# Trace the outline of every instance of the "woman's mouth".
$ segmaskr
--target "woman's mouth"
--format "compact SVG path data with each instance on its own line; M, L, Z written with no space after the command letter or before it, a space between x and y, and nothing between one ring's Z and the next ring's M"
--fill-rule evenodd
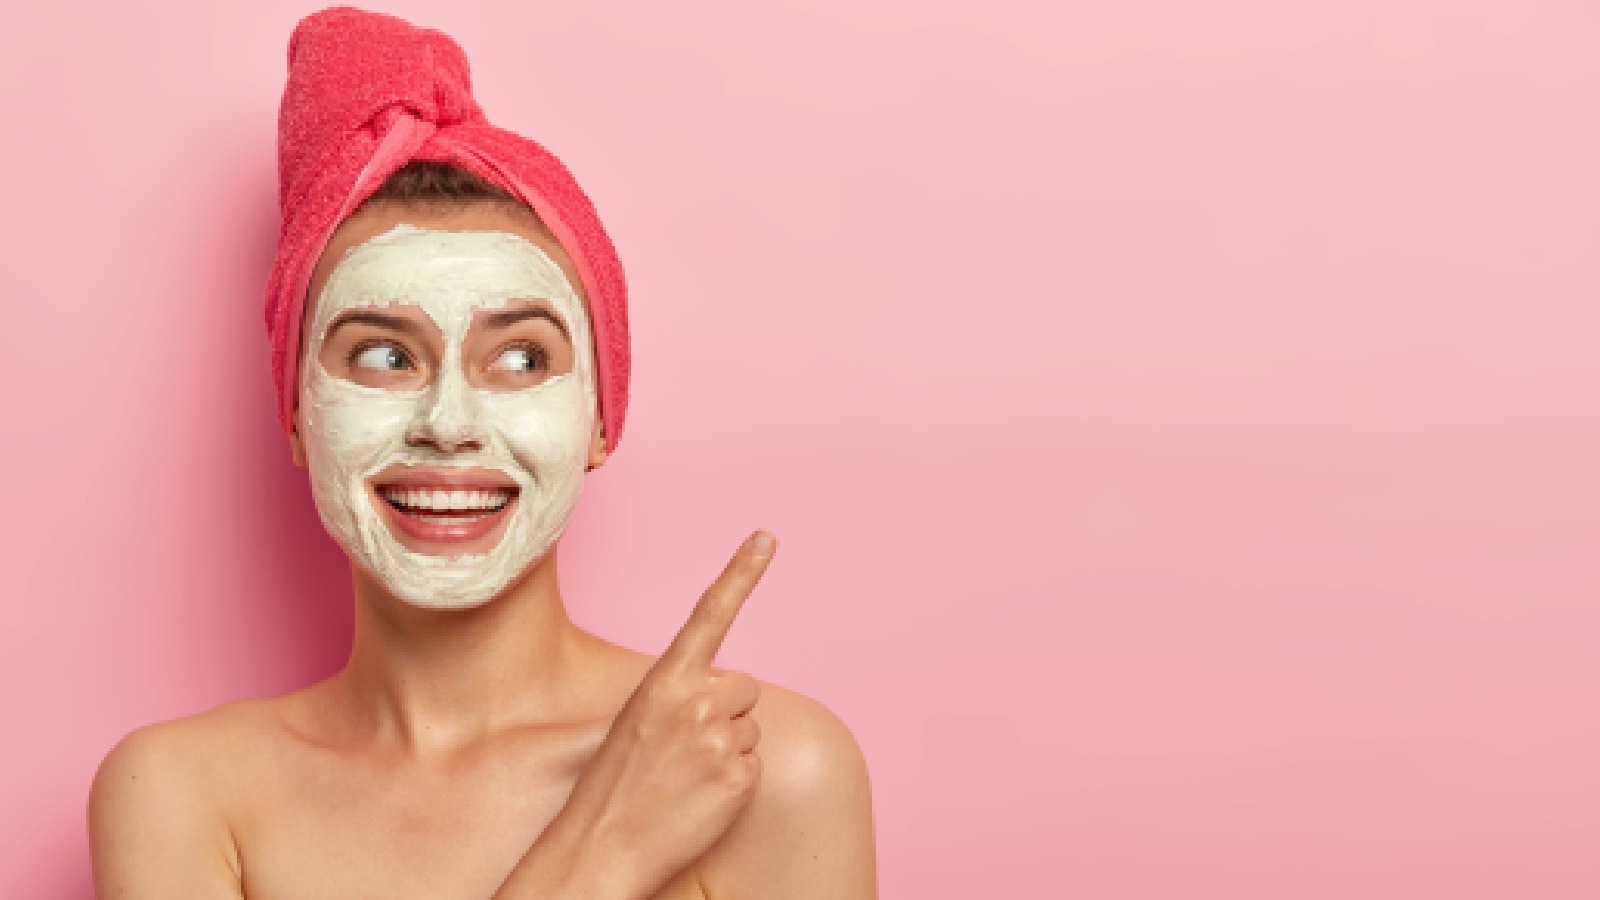
M382 489L381 494L389 504L405 514L427 521L437 520L444 522L463 518L480 517L497 512L510 502L514 493L512 489L480 490L413 489L395 486Z
M402 543L419 552L483 553L492 548L495 541L490 541L516 504L519 491L515 485L458 483L427 484L414 476L401 483L380 483L373 486L389 523Z

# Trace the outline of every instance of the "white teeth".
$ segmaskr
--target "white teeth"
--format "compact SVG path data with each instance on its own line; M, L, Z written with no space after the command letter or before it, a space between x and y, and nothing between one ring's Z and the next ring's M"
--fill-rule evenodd
M503 508L509 501L513 493L512 489L476 490L444 490L389 487L382 490L383 497L394 505L414 510L428 510L442 512L461 512L470 511L491 512Z

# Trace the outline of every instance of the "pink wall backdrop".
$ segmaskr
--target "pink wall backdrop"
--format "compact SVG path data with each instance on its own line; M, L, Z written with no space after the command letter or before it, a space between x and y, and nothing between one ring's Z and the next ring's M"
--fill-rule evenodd
M630 267L637 335L636 402L619 455L593 479L563 557L575 617L621 643L658 650L739 537L759 524L779 532L785 550L730 639L726 661L823 699L854 727L873 768L885 898L1595 898L1600 890L1600 140L1600 5L1576 0L1264 0L956 3L925 0L577 4L386 0L373 5L450 32L467 47L489 115L560 152L594 195ZM91 894L81 806L98 759L129 728L317 680L340 665L351 628L343 560L323 534L274 422L258 304L274 239L274 118L288 30L312 3L9 3L0 41L4 176L0 516L0 895L82 900Z

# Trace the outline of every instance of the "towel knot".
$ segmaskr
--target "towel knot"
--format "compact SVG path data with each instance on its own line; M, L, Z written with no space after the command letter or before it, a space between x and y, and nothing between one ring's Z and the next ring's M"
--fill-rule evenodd
M461 47L440 31L417 27L399 19L347 7L335 7L308 16L296 27L289 46L290 81L283 98L282 121L310 125L306 139L329 138L365 126L381 139L402 111L442 129L464 122L484 122L484 116L472 94L469 65ZM326 121L329 110L356 116L354 120Z

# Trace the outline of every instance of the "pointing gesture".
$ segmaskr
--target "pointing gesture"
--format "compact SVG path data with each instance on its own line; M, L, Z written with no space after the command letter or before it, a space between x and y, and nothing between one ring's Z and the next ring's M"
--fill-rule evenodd
M709 668L737 614L765 571L775 549L775 542L770 534L758 532L750 537L729 563L720 576L702 596L689 617L658 662L651 674L665 666Z
M759 698L759 684L746 674L714 670L712 663L739 610L769 565L776 543L769 533L757 532L742 545L717 580L707 589L670 645L646 674L616 718L600 748L578 780L567 803L540 841L551 845L547 856L562 857L571 876L573 896L644 898L652 895L717 841L753 797L760 777L759 726L748 714ZM517 887L515 873L499 895ZM537 842L529 856L541 850Z

